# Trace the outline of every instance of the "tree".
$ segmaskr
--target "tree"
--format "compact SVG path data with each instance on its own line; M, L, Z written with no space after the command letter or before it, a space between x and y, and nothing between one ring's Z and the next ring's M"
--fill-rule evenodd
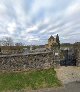
M14 46L14 43L12 38L10 37L4 37L2 40L2 45L5 46Z
M23 43L19 42L20 43L15 43L15 46L23 46Z
M57 44L58 42L59 49L60 47L60 42L58 34L57 33L56 40Z
M0 47L2 45L2 41L0 39Z

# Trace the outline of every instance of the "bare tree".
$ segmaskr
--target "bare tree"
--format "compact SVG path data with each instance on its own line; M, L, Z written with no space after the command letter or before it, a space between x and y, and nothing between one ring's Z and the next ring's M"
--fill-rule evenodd
M15 46L23 46L23 43L19 42L20 43L15 43Z
M0 39L0 47L2 45L2 41Z
M10 37L4 37L2 40L2 45L5 46L14 46L14 43L12 38Z

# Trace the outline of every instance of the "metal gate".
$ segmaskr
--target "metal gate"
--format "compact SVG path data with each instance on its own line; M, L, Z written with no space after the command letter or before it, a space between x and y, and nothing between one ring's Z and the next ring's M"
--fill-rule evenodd
M60 65L63 66L76 66L76 60L74 55L74 51L72 50L64 50L64 59L60 61Z

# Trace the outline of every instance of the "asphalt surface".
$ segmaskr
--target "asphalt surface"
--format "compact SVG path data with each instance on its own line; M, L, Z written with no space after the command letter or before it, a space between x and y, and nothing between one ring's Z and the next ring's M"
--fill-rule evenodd
M55 88L57 89L53 88L45 89L32 91L24 91L27 92L80 92L80 82L72 82L74 83L65 84L65 86L60 88Z
M47 91L50 92L80 92L80 82L73 82L75 83L70 83L65 85L64 87L60 89L53 90ZM46 92L45 90L44 92Z

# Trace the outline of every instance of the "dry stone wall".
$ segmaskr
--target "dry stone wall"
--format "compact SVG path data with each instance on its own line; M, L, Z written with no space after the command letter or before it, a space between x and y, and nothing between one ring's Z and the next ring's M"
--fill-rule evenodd
M23 55L1 55L0 58L0 71L26 71L30 69L42 69L49 68L54 66L54 61L53 52L46 52L44 53L38 53Z
M0 71L25 71L33 69L44 69L52 67L56 67L55 68L59 66L60 66L60 60L62 60L61 56L60 58L60 53L62 52L58 52L59 54L59 55L55 53L51 52L41 52L39 53L33 53L25 54L11 55L0 55ZM75 51L76 61L76 65L79 66L80 66L80 49L78 49Z
M76 52L76 65L80 67L80 48L77 48L75 54Z

